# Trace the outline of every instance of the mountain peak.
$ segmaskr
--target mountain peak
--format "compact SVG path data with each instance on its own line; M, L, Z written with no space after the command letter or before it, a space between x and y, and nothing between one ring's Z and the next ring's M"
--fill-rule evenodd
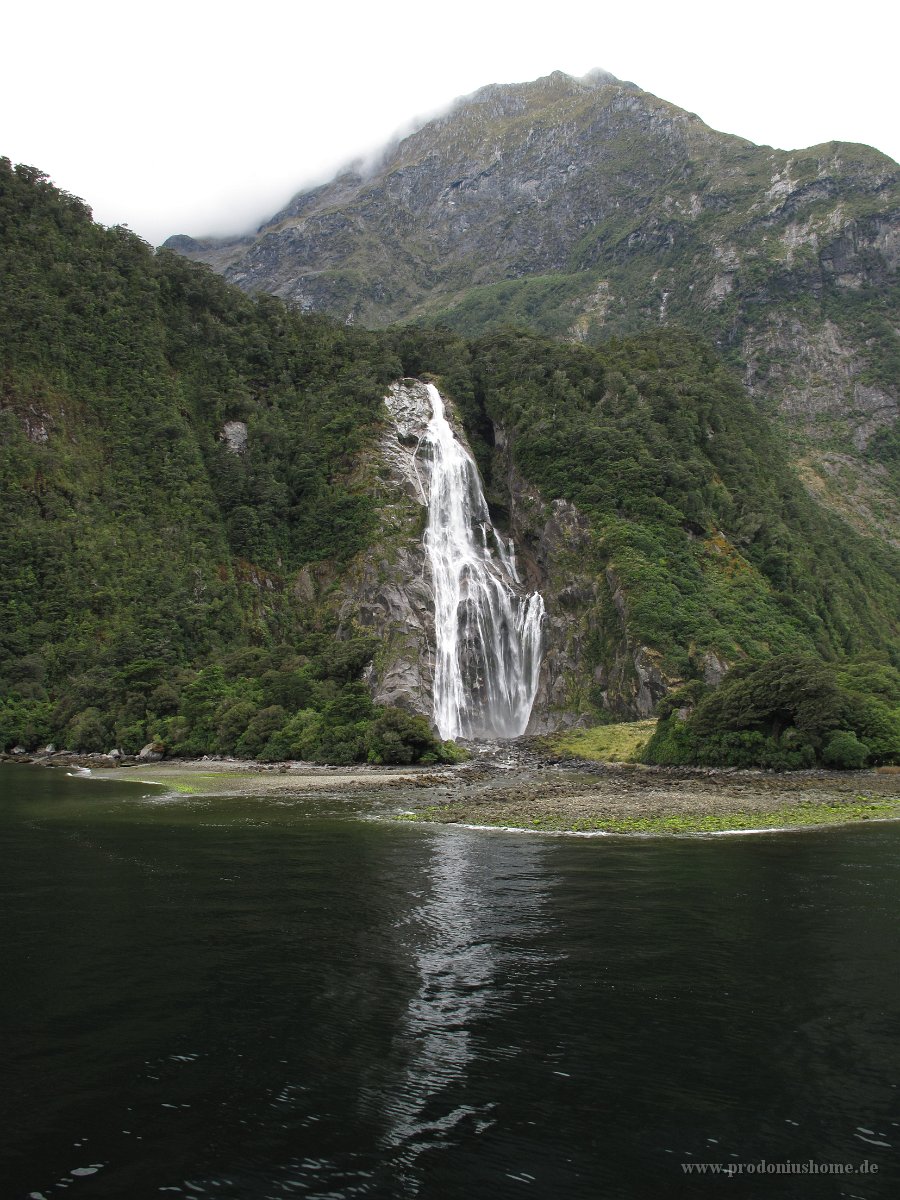
M489 84L468 95L460 97L438 121L446 120L472 106L498 102L507 110L514 111L566 97L575 97L608 86L634 88L635 84L625 83L609 72L601 68L595 68L580 78L559 70L531 81Z
M624 86L634 87L635 85L621 80L609 72L602 68L597 67L592 69L579 79L580 82L589 86L597 87L604 86L608 84L618 84Z

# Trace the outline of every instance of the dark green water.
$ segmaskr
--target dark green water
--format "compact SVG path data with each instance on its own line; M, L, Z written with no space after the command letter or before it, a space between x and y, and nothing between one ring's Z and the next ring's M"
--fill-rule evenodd
M319 1198L648 1198L685 1196L900 1197L900 976L896 928L900 897L900 826L886 825L758 837L639 841L561 838L379 823L284 800L159 801L139 786L65 778L58 772L0 767L3 1085L1 1196ZM875 1163L879 1174L705 1177L685 1175L682 1163L757 1164L761 1162Z

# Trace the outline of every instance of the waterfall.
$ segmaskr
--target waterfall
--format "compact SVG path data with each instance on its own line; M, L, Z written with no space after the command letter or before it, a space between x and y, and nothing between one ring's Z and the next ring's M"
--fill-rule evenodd
M527 726L537 688L541 657L541 629L544 607L540 593L526 593L518 574L513 543L505 541L492 526L476 465L454 434L445 416L443 401L436 387L427 385L433 413L422 442L429 477L428 516L425 545L431 568L435 609L436 657L434 688L434 721L442 738L507 738L521 735Z

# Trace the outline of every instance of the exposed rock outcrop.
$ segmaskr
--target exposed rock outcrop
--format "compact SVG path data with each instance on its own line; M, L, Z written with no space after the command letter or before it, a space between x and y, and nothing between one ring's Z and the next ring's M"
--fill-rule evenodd
M152 742L145 745L140 751L138 755L139 760L147 762L153 762L160 761L164 757L166 748L164 744L157 742Z
M219 439L224 442L230 452L238 455L245 452L248 444L248 426L244 421L230 420L224 423Z

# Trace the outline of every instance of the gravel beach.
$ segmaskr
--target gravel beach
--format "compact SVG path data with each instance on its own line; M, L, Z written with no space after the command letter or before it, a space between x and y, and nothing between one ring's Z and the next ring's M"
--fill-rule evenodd
M888 768L854 772L816 771L785 773L754 771L674 769L575 761L549 762L523 748L476 752L471 761L452 767L325 767L297 763L265 765L234 760L170 761L93 770L98 776L154 783L183 796L322 796L387 818L558 831L604 831L616 833L688 833L763 828L787 828L862 820L900 818L900 770Z

